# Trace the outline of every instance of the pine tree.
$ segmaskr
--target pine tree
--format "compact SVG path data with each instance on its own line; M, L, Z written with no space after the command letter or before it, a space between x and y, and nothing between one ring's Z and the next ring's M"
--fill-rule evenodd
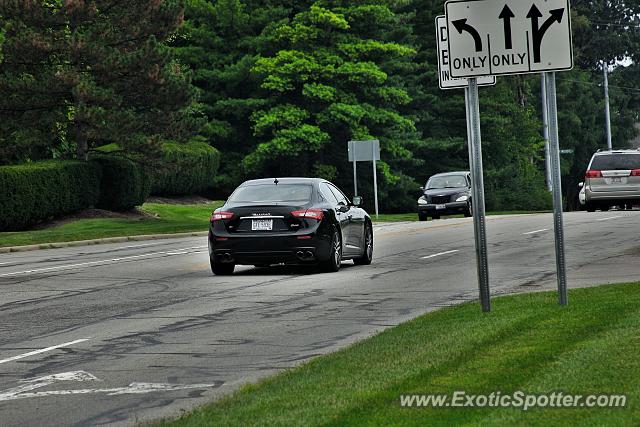
M49 149L67 141L75 145L77 159L87 159L89 150L98 145L114 142L127 151L146 151L162 138L183 139L190 133L191 125L188 112L195 96L188 75L172 58L171 51L165 44L183 22L183 7L180 0L144 0L132 2L117 0L66 0L62 1L4 0L0 2L0 14L6 21L5 41L2 49L4 58L0 68L0 118L5 142L20 141L36 143ZM30 151L27 155L44 155Z
M260 79L251 72L259 53L268 54L272 44L268 36L262 35L265 29L293 16L307 7L310 1L270 0L187 0L185 12L186 23L172 43L180 62L189 66L194 72L193 82L200 92L201 108L208 123L199 131L210 143L225 153L221 163L221 169L214 181L221 197L230 193L244 177L243 170L237 166L256 144L251 125L251 115L266 104L265 93L260 87Z

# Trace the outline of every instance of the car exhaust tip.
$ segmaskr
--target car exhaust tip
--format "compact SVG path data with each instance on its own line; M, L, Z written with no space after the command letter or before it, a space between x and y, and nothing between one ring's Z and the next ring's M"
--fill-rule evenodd
M296 255L298 258L303 260L305 257L303 252L302 251L298 251L296 254Z
M314 254L310 251L306 251L305 254L305 258L308 259L312 259L314 258Z

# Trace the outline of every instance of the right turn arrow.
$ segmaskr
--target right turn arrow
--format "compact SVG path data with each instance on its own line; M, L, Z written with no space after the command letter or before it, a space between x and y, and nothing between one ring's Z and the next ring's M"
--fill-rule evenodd
M526 17L531 20L532 28L532 32L534 56L534 63L541 63L541 44L545 34L549 28L553 25L554 22L561 23L564 15L564 8L550 10L549 12L551 16L545 20L541 27L539 24L539 18L543 18L543 15L534 3Z

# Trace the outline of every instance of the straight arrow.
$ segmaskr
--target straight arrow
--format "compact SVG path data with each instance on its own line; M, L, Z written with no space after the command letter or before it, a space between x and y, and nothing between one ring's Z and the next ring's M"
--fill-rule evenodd
M511 19L515 17L515 16L511 9L506 4L499 16L499 19L503 19L504 31L505 45L505 49L512 49L512 40L511 23Z
M467 19L459 19L461 20L452 21L452 23L460 35L465 31L469 33L473 37L475 44L475 48L476 52L482 52L482 40L480 35L476 29L467 23Z

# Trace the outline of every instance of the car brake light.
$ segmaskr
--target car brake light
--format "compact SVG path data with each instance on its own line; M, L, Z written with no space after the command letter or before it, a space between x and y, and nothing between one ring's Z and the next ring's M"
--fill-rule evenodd
M324 216L324 212L320 209L307 209L309 210L304 210L296 211L292 212L291 215L297 218L309 218L314 219L318 221L322 220Z
M586 178L602 178L603 176L601 171L597 170L588 170L586 173Z
M232 219L234 216L234 214L230 212L213 212L210 221L212 222Z
M640 177L640 169L636 169L631 171L631 176L638 177Z

